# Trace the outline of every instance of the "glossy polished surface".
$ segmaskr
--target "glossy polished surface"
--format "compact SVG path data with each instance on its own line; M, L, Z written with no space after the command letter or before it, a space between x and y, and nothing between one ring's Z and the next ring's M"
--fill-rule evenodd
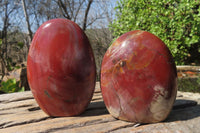
M27 72L29 84L33 94L40 107L46 113L51 116L69 116L78 115L84 111L89 103L92 97L95 88L96 70L95 62L92 50L88 39L84 33L79 27L78 25L73 22L66 19L53 19L46 22L40 26L35 35L32 41L29 52L28 56L27 65Z
M109 48L105 54L102 62L101 71L101 88L104 101L107 108L110 113L115 117L119 119L129 121L141 123L152 123L161 121L165 119L168 115L173 105L174 101L176 97L177 87L177 76L176 67L171 54L169 50L163 42L159 38L152 34L148 32L144 31L136 30L127 33L118 38Z

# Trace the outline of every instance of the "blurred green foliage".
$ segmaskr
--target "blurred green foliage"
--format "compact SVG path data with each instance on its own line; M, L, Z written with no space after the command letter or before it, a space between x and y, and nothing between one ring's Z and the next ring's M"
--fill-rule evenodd
M2 44L2 39L0 39L0 47Z
M19 85L19 81L16 81L16 79L9 79L6 81L2 81L1 84L0 91L2 91L6 93L20 92L24 91L24 87L20 88Z
M148 31L156 35L168 46L174 57L176 64L182 65L185 64L195 49L199 55L200 47L200 2L197 0L161 0L163 1L157 0L119 0L117 5L115 9L116 11L116 18L110 26L111 31L112 30L113 34L116 38L126 32L138 29ZM198 64L199 61L199 57L195 56Z
M186 78L178 78L178 89L179 91L192 92L196 92L200 93L200 78L199 77L193 78L188 77Z
M21 50L24 46L24 43L22 42L18 42L17 44Z

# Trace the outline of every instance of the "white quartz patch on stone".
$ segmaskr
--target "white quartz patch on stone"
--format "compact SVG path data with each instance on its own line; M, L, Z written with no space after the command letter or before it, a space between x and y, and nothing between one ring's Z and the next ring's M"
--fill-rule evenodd
M154 87L155 93L155 94L152 102L150 106L150 110L153 116L153 118L155 121L155 122L157 121L161 121L165 119L169 113L172 107L174 101L173 97L169 99L166 99L167 95L168 95L168 91L165 90L164 87L160 86L161 85L157 85Z
M113 108L112 106L108 106L110 107L107 107L108 111L115 117L118 118L120 115L120 108Z

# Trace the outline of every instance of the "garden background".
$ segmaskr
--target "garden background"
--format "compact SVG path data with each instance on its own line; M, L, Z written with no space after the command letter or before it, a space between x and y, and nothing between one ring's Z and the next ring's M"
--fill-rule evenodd
M177 65L185 65L196 66L200 65L200 1L196 0L162 0L164 1L156 0L36 0L1 0L0 3L0 78L0 92L4 93L28 90L28 87L26 75L26 61L29 47L35 32L41 24L48 20L56 18L64 18L69 19L77 23L84 30L88 37L92 46L96 60L97 70L97 80L100 80L99 76L102 58L107 49L115 39L124 33L129 31L138 29L148 31L156 35L167 45L171 52ZM195 80L189 78L189 86L194 85L196 90L200 90L200 81L198 76ZM182 81L179 77L179 83L183 86L188 85L188 80L182 84Z

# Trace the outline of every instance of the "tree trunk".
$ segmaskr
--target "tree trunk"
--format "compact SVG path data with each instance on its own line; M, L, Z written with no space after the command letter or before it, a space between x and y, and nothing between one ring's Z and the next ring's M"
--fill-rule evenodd
M82 29L85 31L87 27L87 19L90 8L93 1L94 0L89 0L85 13L83 24Z
M20 0L22 1L23 11L24 9L24 14L26 19L26 23L27 25L29 38L29 42L31 42L33 37L30 24L29 19L29 15L28 17L27 12L25 0ZM29 46L28 44L28 48L29 50Z

